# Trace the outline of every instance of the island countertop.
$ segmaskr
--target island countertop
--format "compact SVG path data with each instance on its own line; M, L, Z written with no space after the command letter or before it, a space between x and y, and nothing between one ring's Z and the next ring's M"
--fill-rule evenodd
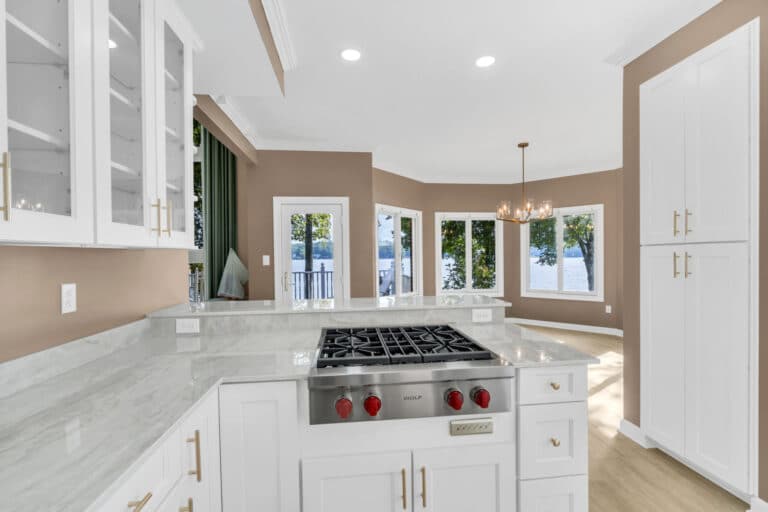
M320 329L293 330L257 334L178 336L148 319L135 324L129 335L105 333L60 348L71 358L79 358L78 351L98 351L99 357L86 357L81 364L0 398L0 488L4 497L4 507L17 512L61 511L82 512L116 481L201 398L220 383L305 379L314 363ZM595 363L595 359L534 332L506 323L491 324L458 324L454 325L516 367ZM19 376L25 362L13 361L0 366L0 384L12 372ZM41 364L46 362L45 353L36 354ZM87 348L77 347L85 341ZM33 364L25 364L33 372Z

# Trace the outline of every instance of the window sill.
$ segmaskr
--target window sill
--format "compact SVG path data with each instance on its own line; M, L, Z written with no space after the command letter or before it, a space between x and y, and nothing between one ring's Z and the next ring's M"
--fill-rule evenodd
M442 290L443 289L437 290L437 296L446 295L482 295L494 298L504 299L504 295L503 291L497 289L489 290Z
M524 291L521 295L522 298L531 298L542 299L589 302L604 302L604 297L602 294L596 295L591 295L575 293L551 292L544 292Z

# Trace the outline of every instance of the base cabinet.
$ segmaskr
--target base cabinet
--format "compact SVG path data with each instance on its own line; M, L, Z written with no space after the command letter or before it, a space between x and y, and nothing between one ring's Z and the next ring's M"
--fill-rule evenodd
M588 512L588 479L586 475L527 481L521 481L520 486L520 512Z

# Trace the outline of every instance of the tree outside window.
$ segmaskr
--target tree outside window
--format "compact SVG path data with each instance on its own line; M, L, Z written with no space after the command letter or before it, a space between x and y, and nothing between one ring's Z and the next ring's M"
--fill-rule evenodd
M503 283L501 277L501 226L492 214L470 214L438 213L436 218L439 228L438 237L438 274L439 292L486 293L490 295L501 296Z

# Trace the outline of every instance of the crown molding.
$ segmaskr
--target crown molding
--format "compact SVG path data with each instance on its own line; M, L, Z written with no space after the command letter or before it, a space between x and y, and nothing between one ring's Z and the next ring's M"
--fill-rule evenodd
M281 0L261 0L267 19L275 46L277 50L284 71L289 71L296 68L297 62L295 53L288 30L286 21L285 12L282 6Z

